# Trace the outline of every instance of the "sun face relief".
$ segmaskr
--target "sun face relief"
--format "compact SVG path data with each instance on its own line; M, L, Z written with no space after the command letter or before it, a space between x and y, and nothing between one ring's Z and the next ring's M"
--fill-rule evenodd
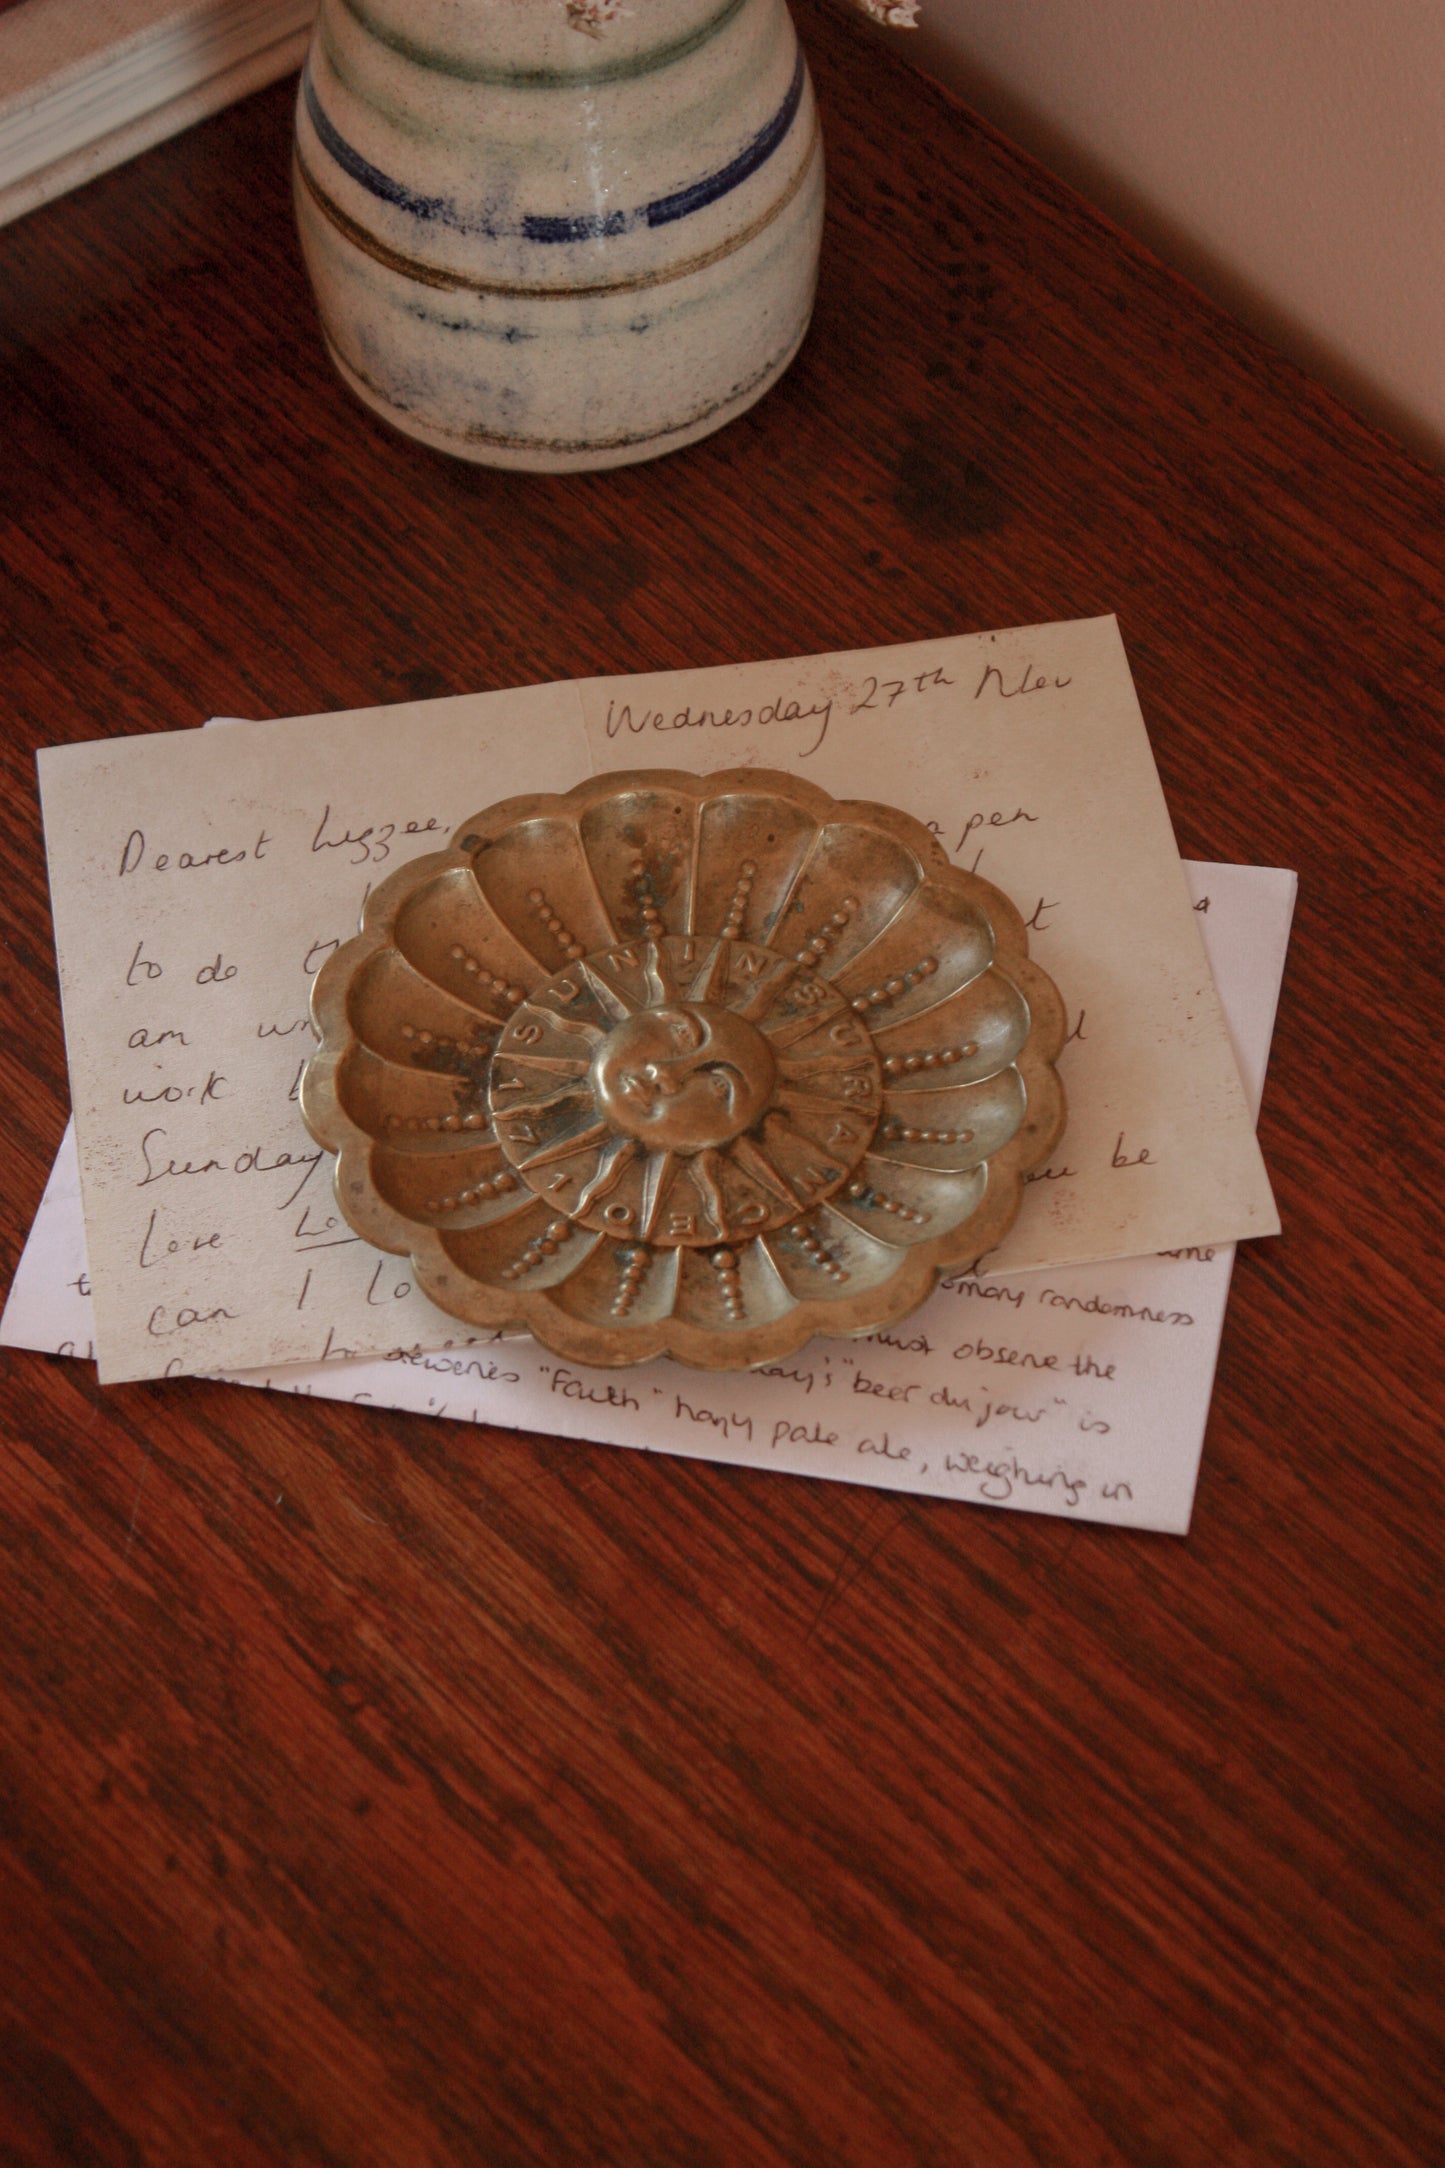
M645 1010L621 1023L604 1041L592 1064L591 1078L597 1103L615 1129L635 1137L651 1148L689 1154L726 1145L757 1122L771 1101L777 1066L763 1032L734 1013L709 1003L676 1003Z
M869 1033L846 1000L815 972L756 943L664 936L582 958L534 992L502 1033L492 1070L491 1109L497 1142L524 1183L565 1218L590 1230L659 1247L710 1245L756 1235L785 1224L844 1184L870 1145L882 1107L881 1070Z

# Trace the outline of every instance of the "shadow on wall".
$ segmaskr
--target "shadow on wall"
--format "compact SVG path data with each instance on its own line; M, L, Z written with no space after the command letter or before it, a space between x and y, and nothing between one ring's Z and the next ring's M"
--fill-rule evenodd
M1101 210L1233 315L1427 464L1445 468L1445 426L1396 393L1365 365L1263 288L1155 198L1126 179L1084 141L1018 92L1016 86L939 34L925 29L894 46Z

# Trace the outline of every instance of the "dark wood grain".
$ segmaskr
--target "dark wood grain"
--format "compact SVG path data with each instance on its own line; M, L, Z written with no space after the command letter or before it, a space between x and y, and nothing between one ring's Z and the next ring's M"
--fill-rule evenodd
M660 465L540 481L459 467L383 433L332 382L317 337L286 200L289 87L279 85L0 235L0 510L5 587L0 1271L14 1266L67 1106L31 755L39 744L555 678L823 649L1117 610L1184 851L1299 868L1302 893L1262 1128L1287 1233L1240 1256L1196 1515L1187 1543L187 1383L99 1392L87 1367L7 1353L0 1396L0 2159L9 2164L618 2164L618 2168L1262 2168L1418 2168L1439 2158L1441 1783L1438 1053L1442 486L818 0L799 0L828 130L832 210L816 329L786 382L726 433Z

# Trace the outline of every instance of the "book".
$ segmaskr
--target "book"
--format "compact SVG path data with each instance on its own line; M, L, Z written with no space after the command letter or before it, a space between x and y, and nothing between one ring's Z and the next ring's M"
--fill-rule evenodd
M306 50L316 0L92 0L83 8L65 0L0 0L0 225L14 219L300 66Z

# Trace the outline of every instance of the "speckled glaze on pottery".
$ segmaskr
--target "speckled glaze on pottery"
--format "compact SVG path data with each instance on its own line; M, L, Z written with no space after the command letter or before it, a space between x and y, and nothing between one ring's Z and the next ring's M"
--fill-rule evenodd
M720 427L756 401L789 365L811 317L822 215L823 164L811 84L784 0L634 0L593 35L581 33L565 0L322 0L297 107L296 192L301 239L332 358L354 393L394 426L442 450L487 464L550 471L608 467L669 452Z

